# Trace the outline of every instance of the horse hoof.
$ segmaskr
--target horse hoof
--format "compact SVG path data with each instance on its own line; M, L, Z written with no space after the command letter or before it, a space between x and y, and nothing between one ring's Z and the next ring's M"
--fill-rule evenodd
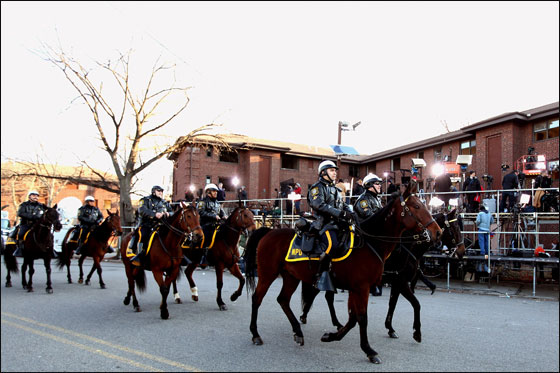
M192 295L191 297L193 301L197 302L198 300L198 296L196 296Z
M232 294L232 296L230 298L231 301L234 302L238 299L238 295L236 294Z
M123 300L123 304L125 305L129 305L130 303L130 298L126 298Z
M256 345L262 345L263 343L262 339L259 337L254 337L252 340L253 344Z
M435 287L431 289L431 295L433 295L436 289Z
M301 316L300 315L300 320L302 324L306 324L307 319L305 318L307 317Z
M33 292L34 291L32 287L27 287L27 292Z
M46 291L48 294L52 294L53 293L53 289L48 289L47 287Z
M176 298L175 301L176 304L182 304L182 302L180 298Z
M381 362L381 361L378 356L377 354L373 355L368 356L369 361L372 363L376 364L380 364Z
M299 336L296 334L294 334L294 340L298 345L303 346L304 344L304 340L303 336Z
M331 337L331 333L326 333L321 337L321 341L324 342L330 342L332 341Z
M12 287L12 283L11 282L7 282L5 286L6 287Z
M141 308L138 306L136 307L135 308L135 312L141 312Z
M84 283L83 282L83 279L79 279L78 282L80 284Z
M72 284L72 280L68 280L68 283L71 284Z
M160 315L162 319L167 320L169 318L169 314L168 310L162 310Z
M106 289L106 285L104 284L100 284L100 288L102 289Z
M399 338L397 334L394 332L388 332L389 337L392 338L397 339Z
M88 286L90 285L90 281L86 280L85 285Z
M419 343L421 343L421 333L419 332L414 332L413 335L414 340L418 342Z
M220 305L219 308L221 311L226 311L228 309L226 305L224 304L222 305Z

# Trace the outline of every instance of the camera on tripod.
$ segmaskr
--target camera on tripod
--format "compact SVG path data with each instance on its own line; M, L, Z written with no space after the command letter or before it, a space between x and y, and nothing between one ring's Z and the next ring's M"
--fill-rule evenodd
M493 180L493 176L486 174L485 173L482 177L482 179L488 183L491 183Z

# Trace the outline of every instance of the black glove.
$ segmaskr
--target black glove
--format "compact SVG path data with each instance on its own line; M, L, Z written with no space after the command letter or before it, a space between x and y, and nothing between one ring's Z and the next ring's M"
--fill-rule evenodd
M396 192L392 192L390 196L390 198L394 200L395 199L399 198L400 194L398 191L394 191Z
M339 217L341 219L350 222L352 219L352 213L349 211L345 210L344 209Z

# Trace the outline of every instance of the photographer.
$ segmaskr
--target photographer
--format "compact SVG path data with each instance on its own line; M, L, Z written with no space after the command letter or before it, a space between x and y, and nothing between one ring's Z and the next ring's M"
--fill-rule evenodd
M481 191L481 186L479 181L474 170L471 170L469 174L469 178L465 181L463 189L465 191L470 191L472 192L477 191ZM467 213L476 213L479 211L480 195L477 193L466 193L467 203Z
M513 170L513 171L505 175L502 182L502 188L507 191L502 192L502 198L500 203L499 212L506 212L510 211L515 204L515 192L510 190L519 188L518 170Z
M552 181L549 175L547 170L542 170L540 175L536 177L534 186L536 189L533 201L533 206L539 211L543 211L542 198L548 191L542 189L550 188L552 184Z

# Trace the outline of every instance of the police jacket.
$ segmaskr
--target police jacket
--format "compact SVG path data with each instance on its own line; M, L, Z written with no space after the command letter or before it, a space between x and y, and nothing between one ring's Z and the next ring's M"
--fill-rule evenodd
M320 178L316 183L311 186L307 196L309 203L317 218L312 224L312 228L320 230L327 226L336 229L338 228L336 224L343 211L349 211L348 205L344 201L342 191L335 186L333 182L327 182L324 178Z
M383 207L381 202L381 198L377 194L367 190L362 194L361 194L357 200L354 205L354 210L360 219L360 220L364 220L374 214Z
M200 217L200 221L201 225L205 225L209 223L216 223L216 216L219 216L220 218L224 218L225 214L218 200L210 198L211 197L206 196L203 200L199 201L197 207Z
M21 224L25 225L32 224L37 220L41 218L43 214L46 210L47 206L42 203L38 202L26 201L21 204L18 210L18 215L21 219Z
M503 190L504 189L517 189L519 184L518 177L515 173L515 172L512 171L504 176L502 183Z
M78 209L78 213L77 217L81 225L90 226L95 224L99 224L103 219L103 216L100 210L96 206L92 206L86 204L86 205L82 206Z
M165 212L172 213L172 208L168 202L160 198L155 195L151 195L145 197L140 200L139 205L138 214L140 218L140 225L153 227L157 222L159 220L155 217L156 213L161 212Z
M538 175L535 180L535 188L550 188L552 184L552 181L550 177L543 177L542 175Z

